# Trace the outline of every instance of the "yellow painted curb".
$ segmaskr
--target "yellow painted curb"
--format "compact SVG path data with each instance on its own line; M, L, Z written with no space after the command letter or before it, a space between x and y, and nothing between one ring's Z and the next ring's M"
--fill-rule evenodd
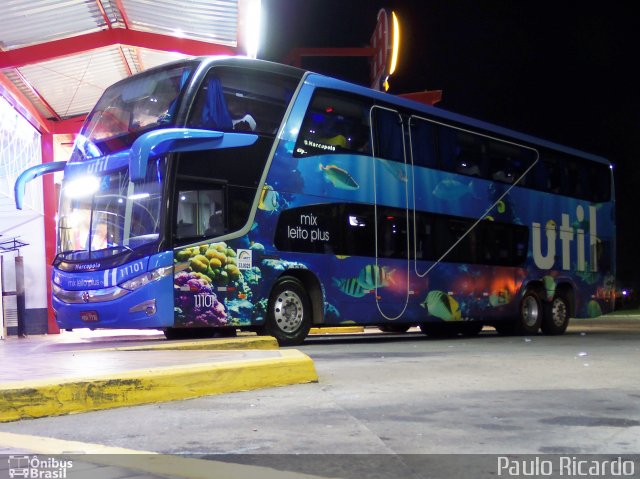
M144 369L88 378L61 379L56 381L23 381L0 384L0 423L27 418L36 418L128 406L193 398L208 395L251 390L261 388L314 382L318 379L312 359L295 349L276 351L276 356L271 358L249 359L211 363Z
M148 344L137 346L123 346L108 348L90 349L91 352L102 351L134 351L157 350L242 350L246 349L269 350L274 350L279 348L278 342L274 337L268 336L256 336L254 337L222 338L218 338L194 340L173 340L156 344Z
M344 327L323 327L311 328L309 334L349 334L360 333L364 332L364 326L346 326Z
M213 477L241 479L323 479L318 476L302 473L276 470L268 467L251 465L237 464L219 461L182 457L178 455L166 455L148 451L133 450L90 443L63 440L37 436L0 432L0 448L7 448L19 454L64 455L64 461L72 461L67 475L58 477L79 477L75 475L92 472L85 464L117 467L122 475L121 469L139 472L147 474L130 474L126 477L147 477L150 473L154 476L194 479L209 479ZM84 466L84 470L75 468ZM37 477L52 477L41 475ZM99 476L100 470L95 471Z

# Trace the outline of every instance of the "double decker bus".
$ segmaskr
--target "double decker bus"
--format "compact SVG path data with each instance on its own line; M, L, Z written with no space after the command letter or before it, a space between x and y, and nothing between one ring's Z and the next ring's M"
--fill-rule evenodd
M615 223L611 165L605 159L436 108L288 66L240 58L205 57L167 64L122 80L107 89L85 121L68 161L38 165L27 170L16 181L16 204L20 208L26 182L39 175L63 170L57 222L57 254L53 266L52 302L60 328L158 328L171 338L250 330L275 336L282 345L301 344L312 326L369 325L400 332L417 325L428 335L475 335L487 324L504 334L563 334L571 317L594 317L613 309Z

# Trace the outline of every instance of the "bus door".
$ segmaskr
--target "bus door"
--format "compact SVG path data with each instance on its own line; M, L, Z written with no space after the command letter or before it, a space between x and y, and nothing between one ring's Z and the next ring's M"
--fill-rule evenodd
M407 164L403 120L399 112L382 106L373 106L370 111L372 158L372 180L375 224L375 263L370 266L371 285L379 313L387 320L392 321L402 317L408 305L410 292L409 271L409 168Z
M223 306L229 295L230 276L236 273L232 264L235 260L225 242L218 238L226 234L228 226L228 186L225 181L218 179L177 174L174 203L173 238L176 258L175 283L176 287L174 297L176 312L175 327L218 327L225 326L227 322Z

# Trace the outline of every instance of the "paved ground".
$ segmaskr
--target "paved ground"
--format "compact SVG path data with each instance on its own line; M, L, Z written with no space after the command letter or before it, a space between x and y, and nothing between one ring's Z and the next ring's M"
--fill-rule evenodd
M3 366L0 375L0 422L81 412L173 400L187 399L201 396L317 381L317 376L312 361L305 355L294 349L279 350L275 339L268 337L244 336L233 338L192 341L160 341L158 334L132 335L119 336L113 332L102 332L92 336L90 331L21 339L11 338L0 343L0 362Z
M226 464L241 468L229 477L241 477L245 467L261 467L260 474L310 474L325 477L366 478L387 477L497 477L496 456L501 455L518 458L601 457L636 458L635 471L639 475L640 425L640 316L574 321L565 336L500 337L488 329L476 338L431 340L418 333L399 335L368 333L343 336L315 336L296 349L313 359L319 382L210 396L193 399L0 424L0 451L10 452L19 439L33 451L72 451L95 452L106 447L176 455L193 459L210 474ZM206 477L191 473L174 471L173 477ZM149 467L143 477L156 477Z

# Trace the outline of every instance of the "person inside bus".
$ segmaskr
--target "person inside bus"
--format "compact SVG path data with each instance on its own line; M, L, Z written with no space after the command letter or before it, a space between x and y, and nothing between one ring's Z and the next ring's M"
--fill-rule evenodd
M227 101L228 112L231 117L231 121L234 131L256 131L257 124L254 118L248 110L247 101L237 96L230 96Z
M236 119L232 119L233 129L236 131L255 131L257 125L255 120L248 112L243 117Z
M108 247L107 228L107 224L101 221L96 227L94 233L92 237L91 245L91 249L95 251L98 250L104 249Z

